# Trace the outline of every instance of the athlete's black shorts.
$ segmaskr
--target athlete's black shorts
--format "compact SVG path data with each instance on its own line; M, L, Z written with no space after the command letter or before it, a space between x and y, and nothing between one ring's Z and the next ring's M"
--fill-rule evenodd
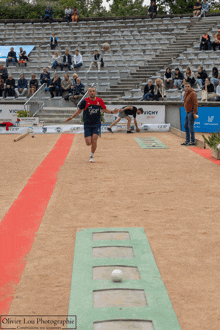
M90 125L84 125L84 137L88 137L94 135L92 134L96 134L100 136L101 136L101 125L99 122L98 124Z

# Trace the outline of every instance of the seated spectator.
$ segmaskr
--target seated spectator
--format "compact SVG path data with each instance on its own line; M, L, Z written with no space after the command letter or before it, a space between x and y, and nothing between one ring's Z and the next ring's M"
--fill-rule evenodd
M54 68L56 71L57 66L60 66L61 68L61 59L59 55L58 56L58 51L57 53L56 51L52 57L52 64L51 68Z
M54 73L54 78L53 78L50 80L49 89L51 96L51 98L54 98L54 96L53 92L55 91L57 97L59 95L61 87L61 80L56 73L55 75Z
M157 6L155 2L156 1L152 1L150 6L149 7L148 11L149 13L150 18L153 19L156 17L157 13Z
M164 79L165 89L168 89L173 88L173 73L172 73L170 68L168 67L166 70L166 71L164 75Z
M68 24L71 20L72 16L72 10L71 7L70 9L68 5L65 10L65 19Z
M144 94L142 99L140 100L143 101L149 101L151 97L153 101L154 97L154 87L153 83L151 79L149 79L147 84L145 85L144 90Z
M82 66L83 65L83 61L82 56L79 52L78 48L76 51L75 49L74 61L73 68L77 68Z
M220 79L220 74L219 76L218 69L215 67L213 67L212 71L212 75L211 82L214 86L214 87L218 86Z
M28 59L26 52L21 46L20 49L19 56L19 60L18 62L19 66L26 66Z
M71 55L68 53L68 50L65 50L65 55L63 57L63 63L61 65L61 71L63 71L63 67L66 66L67 66L70 72L72 63L72 59Z
M79 10L75 7L73 7L72 18L72 22L78 22L79 14Z
M80 78L77 78L76 81L76 83L73 88L72 92L73 96L72 94L69 98L69 100L73 101L76 105L77 105L81 98L83 97L84 93L84 86L81 82Z
M217 46L219 47L219 51L220 49L220 30L218 30L217 34L215 36L215 40L212 44L214 52L215 51Z
M194 6L193 16L195 17L200 15L202 6L200 2L200 0L197 0L196 4Z
M0 97L2 97L4 92L4 81L1 77L0 79Z
M185 89L186 79L184 78L182 82L182 87L181 100L182 102L184 99Z
M35 74L32 74L32 79L30 80L29 87L28 97L29 97L35 93L38 88L38 82L36 78L34 77L36 77Z
M52 37L50 38L50 42L51 50L52 50L58 45L58 41L56 35L55 37L55 33L52 33Z
M50 74L45 67L44 69L43 67L43 73L41 73L40 77L40 81L41 85L45 83L47 84L47 88L49 86L50 78Z
M73 93L74 86L77 84L77 80L78 76L75 72L73 75L73 82L71 88L71 93Z
M183 74L180 72L179 68L177 68L175 69L174 78L174 88L177 88L177 86L180 90L181 88L182 82L184 78Z
M198 87L198 88L202 89L205 83L205 79L207 78L207 74L205 70L203 70L203 67L199 67L198 69L198 73L196 74L197 80L196 80Z
M89 70L88 69L87 74L91 69L93 66L98 67L98 72L100 72L101 65L102 66L104 66L104 64L101 54L100 55L96 49L94 52L94 58L90 65Z
M62 96L62 94L66 91L68 91L70 94L72 91L71 87L72 83L70 79L69 80L69 75L67 74L65 74L65 76L61 83L61 87L60 96Z
M19 78L17 88L15 88L15 92L17 97L20 96L24 96L28 89L28 83L26 79L25 79L23 74L21 74L20 76L20 80Z
M8 63L11 62L12 62L15 67L16 65L17 60L16 53L15 51L14 53L14 48L12 47L11 47L6 60L6 67L8 67Z
M4 92L4 98L6 98L7 93L8 95L9 96L15 96L15 78L14 80L10 74L7 80L6 78L6 86Z
M50 5L47 5L47 9L46 7L45 12L44 22L48 21L49 19L50 23L52 23L53 20L52 15L53 17L53 12L51 8L50 9Z
M216 99L216 101L220 101L220 81L219 79L219 83L216 89L216 95L215 93Z
M205 32L202 37L201 39L200 46L200 51L203 50L211 50L211 46L210 35L209 37L208 33Z
M214 85L210 82L210 78L206 78L205 80L205 84L204 89L201 93L202 95L202 100L203 102L207 102L207 100L212 99L215 97L214 89Z
M200 17L201 16L205 17L207 15L205 14L209 12L209 5L206 0L203 0L203 2L201 10L201 15L198 16Z
M164 100L165 94L165 87L164 89L163 81L161 79L157 78L155 81L155 87L154 100L158 101L160 97L161 98L163 99L161 100Z
M196 82L194 74L191 70L190 67L187 67L185 72L184 75L185 82L189 82L191 86L192 87L195 83ZM184 89L185 91L185 88Z
M6 68L5 69L3 65L1 65L0 68L0 79L1 77L4 81L5 82L8 77L8 72Z

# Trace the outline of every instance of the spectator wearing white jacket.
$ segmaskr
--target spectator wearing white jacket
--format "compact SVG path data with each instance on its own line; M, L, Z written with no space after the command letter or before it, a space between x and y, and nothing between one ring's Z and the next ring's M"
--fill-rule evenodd
M57 66L61 66L61 59L59 55L58 56L58 52L55 52L53 56L52 57L52 63L51 68L53 67L56 71Z
M83 60L82 56L79 51L78 48L76 51L75 49L74 61L73 68L77 68L82 66L83 64Z

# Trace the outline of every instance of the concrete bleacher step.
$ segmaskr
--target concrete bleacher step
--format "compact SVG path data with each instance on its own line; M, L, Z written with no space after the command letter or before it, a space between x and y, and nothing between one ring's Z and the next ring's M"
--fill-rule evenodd
M75 111L76 113L76 107L74 104L72 108L70 107L63 108L59 107L60 108L52 107L43 107L43 109L38 112L36 116L39 117L40 122L41 121L44 121L45 124L65 124L65 120L71 116ZM80 124L81 122L80 117L76 117L70 122L73 124Z

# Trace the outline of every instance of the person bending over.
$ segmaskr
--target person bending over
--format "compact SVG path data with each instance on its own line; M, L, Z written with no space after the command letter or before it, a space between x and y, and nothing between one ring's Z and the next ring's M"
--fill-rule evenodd
M110 125L111 126L107 128L109 132L113 133L112 128L115 125L123 118L124 118L128 121L127 126L127 133L132 133L132 131L130 130L131 118L128 116L131 115L132 115L134 119L134 123L136 127L136 131L139 132L140 130L138 127L136 119L136 115L139 114L137 115L143 114L143 110L142 108L138 108L138 109L134 106L126 106L117 110L119 111L118 118Z

